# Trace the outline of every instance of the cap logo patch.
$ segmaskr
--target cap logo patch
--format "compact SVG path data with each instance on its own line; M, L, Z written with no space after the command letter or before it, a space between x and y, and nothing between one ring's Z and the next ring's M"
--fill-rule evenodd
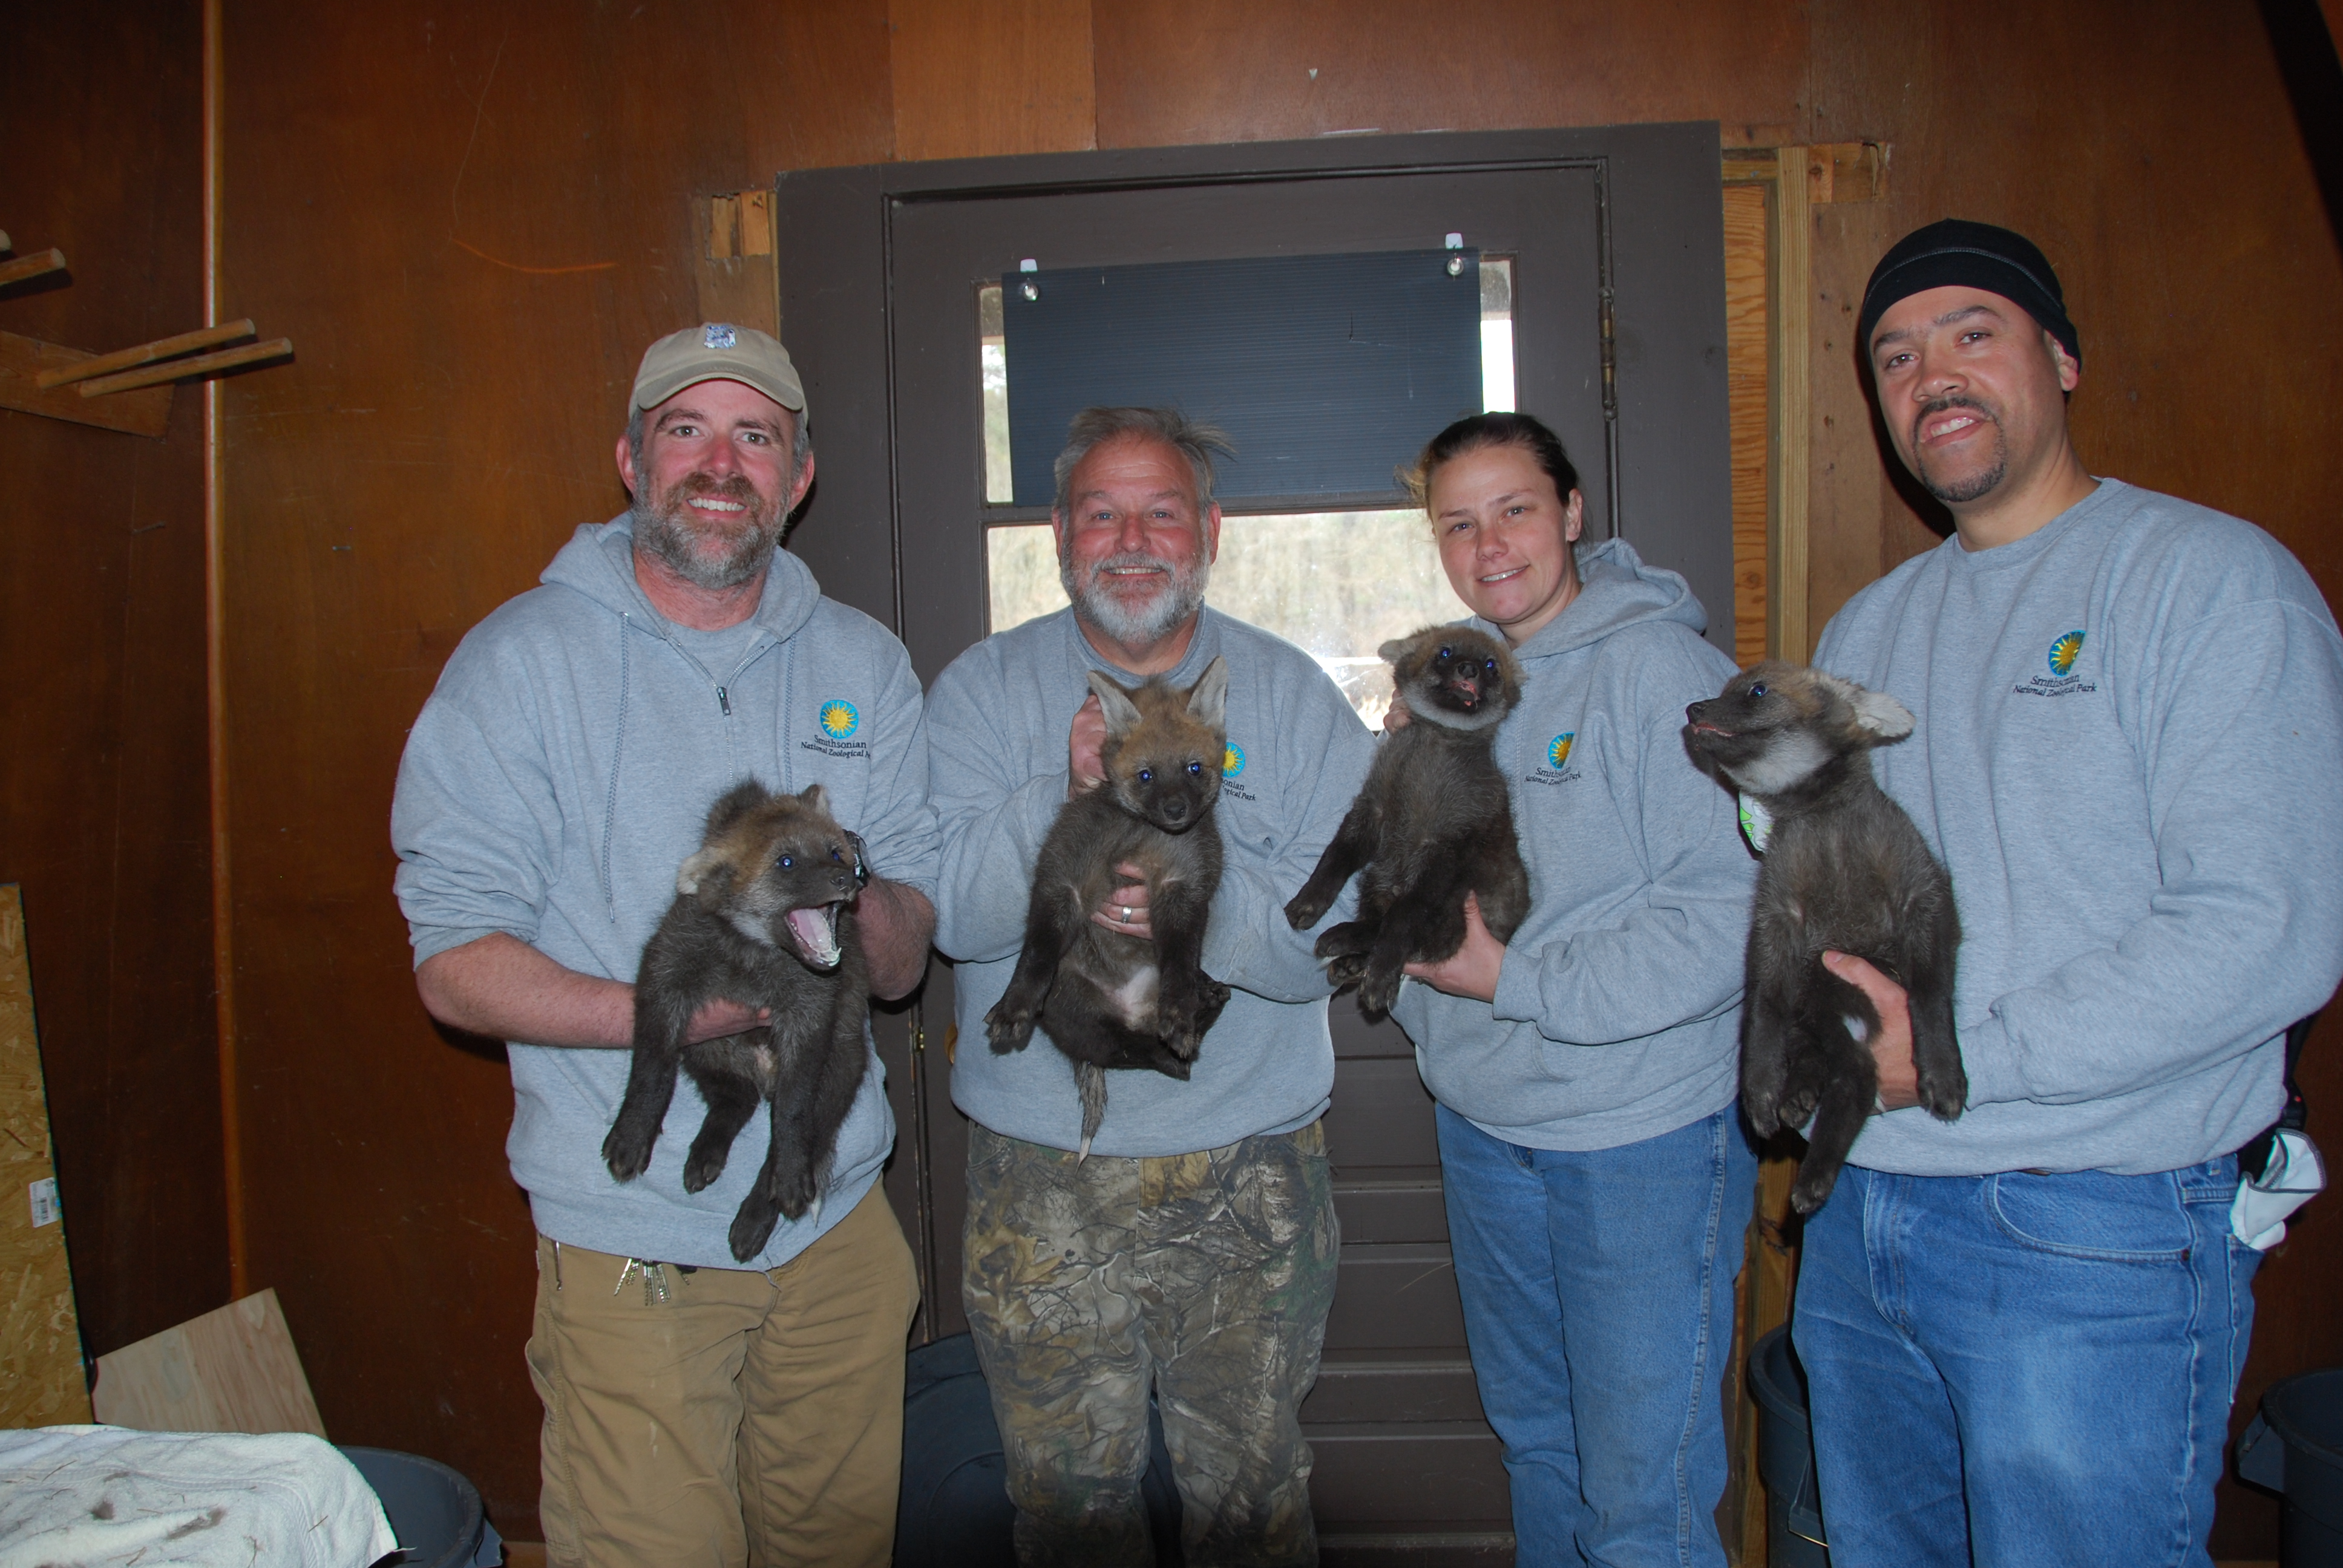
M706 325L703 329L704 347L710 349L728 350L736 347L737 336L734 327L729 324L716 323Z

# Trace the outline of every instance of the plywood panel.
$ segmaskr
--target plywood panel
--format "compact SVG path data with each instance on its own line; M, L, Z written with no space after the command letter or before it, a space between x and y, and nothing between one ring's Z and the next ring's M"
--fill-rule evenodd
M0 881L21 882L38 979L51 1131L71 1217L81 1330L90 1350L104 1352L199 1312L227 1295L211 970L204 709L202 481L198 396L177 397L160 440L0 410L0 468L8 490L0 545ZM201 322L197 7L179 0L127 0L120 5L43 8L13 15L0 58L0 100L9 106L8 154L0 173L0 222L22 246L58 246L72 261L67 286L19 286L0 300L0 331L95 350L152 340Z
M31 1427L88 1421L90 1408L65 1233L54 1201L55 1174L19 888L0 884L0 1427Z
M1097 146L1091 45L1092 6L1083 0L891 0L891 75L898 157L917 159L1081 150Z
M90 1393L97 1419L108 1424L156 1432L306 1432L325 1438L326 1433L276 1292L265 1290L98 1359L96 1384Z
M1769 509L1768 456L1772 435L1769 400L1767 192L1762 184L1728 185L1724 188L1727 373L1730 407L1735 660L1745 668L1765 656L1767 633L1767 530Z
M1311 0L1267 5L1241 0L1099 5L1096 13L1099 146L1112 147L1288 138L1371 130L1496 129L1716 118L1730 140L1765 145L1795 140L1807 37L1805 7L1785 0L1742 5L1684 0L1626 7L1587 0L1471 0L1433 6L1406 0Z

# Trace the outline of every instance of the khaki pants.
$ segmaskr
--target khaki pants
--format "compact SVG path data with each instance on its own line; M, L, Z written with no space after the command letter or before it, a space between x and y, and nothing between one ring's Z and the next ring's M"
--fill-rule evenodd
M851 1213L803 1253L770 1272L659 1265L650 1276L632 1261L538 1238L538 1285L528 1362L543 1407L541 1514L549 1563L569 1568L888 1564L891 1555L900 1476L906 1336L918 1298L913 1260L881 1190L875 1185Z
M1319 1560L1308 1489L1312 1460L1297 1412L1315 1380L1339 1261L1339 1236L1322 1123L1287 1134L1252 1137L1220 1149L1166 1158L1076 1157L970 1126L964 1300L1003 1442L1019 1561L1029 1568L1141 1568L1154 1560L1140 1493L1147 1459L1148 1391L1156 1391L1182 1510L1182 1548L1190 1568L1313 1564Z

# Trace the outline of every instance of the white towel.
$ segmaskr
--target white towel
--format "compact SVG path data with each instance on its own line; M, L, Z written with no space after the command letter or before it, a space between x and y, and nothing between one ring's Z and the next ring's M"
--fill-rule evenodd
M0 1432L0 1568L162 1568L165 1564L246 1568L366 1568L398 1547L379 1500L357 1469L325 1440L305 1433L246 1434L148 1432L96 1424Z

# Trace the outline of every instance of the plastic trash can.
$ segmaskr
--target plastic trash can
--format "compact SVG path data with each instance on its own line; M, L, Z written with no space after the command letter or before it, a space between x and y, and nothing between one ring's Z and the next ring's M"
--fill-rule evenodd
M2265 1392L2258 1412L2237 1444L2237 1470L2241 1479L2283 1494L2279 1568L2343 1568L2343 1368L2313 1371L2285 1379Z
M1796 1362L1786 1323L1762 1335L1752 1348L1748 1374L1752 1391L1760 1406L1759 1469L1767 1494L1768 1563L1771 1568L1828 1568L1830 1558L1819 1507L1804 1373Z
M1013 1529L1015 1512L1005 1489L1005 1462L988 1391L970 1336L961 1332L911 1350L907 1360L903 1462L894 1559L895 1568L1014 1568ZM1150 1402L1150 1463L1141 1485L1160 1568L1177 1568L1181 1563L1180 1505L1158 1412Z
M357 1467L381 1501L403 1553L392 1560L404 1568L495 1568L503 1562L503 1543L486 1519L480 1493L464 1475L444 1463L417 1455L378 1448L340 1446L340 1452Z

